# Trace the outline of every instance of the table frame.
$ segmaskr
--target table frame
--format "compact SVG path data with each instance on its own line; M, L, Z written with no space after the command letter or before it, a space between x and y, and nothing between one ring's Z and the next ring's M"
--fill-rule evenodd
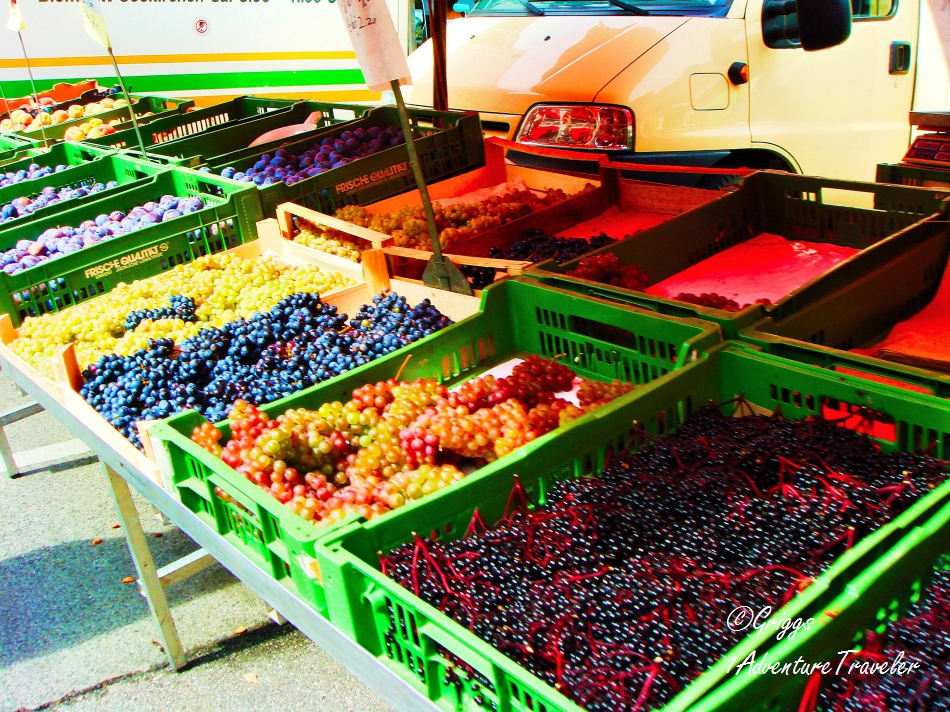
M391 706L401 712L443 712L441 708L339 630L279 582L271 577L163 489L110 447L49 393L0 355L0 369L21 389L52 415L97 455L110 484L142 590L159 631L162 645L173 669L182 670L188 665L164 591L171 575L156 570L131 494L132 487L172 523L194 540L200 547L246 585L275 611L275 620L285 619L346 668Z

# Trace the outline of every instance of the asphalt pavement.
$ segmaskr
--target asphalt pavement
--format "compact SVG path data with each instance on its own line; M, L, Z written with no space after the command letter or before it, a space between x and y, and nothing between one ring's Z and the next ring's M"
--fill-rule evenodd
M287 623L279 626L268 618L264 602L217 564L166 591L191 666L180 674L169 668L145 601L134 584L122 584L122 578L136 575L105 477L96 458L45 411L5 428L23 475L10 479L0 469L0 712L43 710L150 712L292 712L387 712L391 707ZM142 498L135 499L158 568L199 548L183 532L163 522ZM30 401L7 378L0 375L0 413Z

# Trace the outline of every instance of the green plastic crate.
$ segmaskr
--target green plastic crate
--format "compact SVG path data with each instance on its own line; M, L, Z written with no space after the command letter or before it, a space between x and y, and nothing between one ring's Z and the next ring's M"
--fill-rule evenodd
M265 114L274 114L292 106L297 100L243 96L212 106L193 110L183 114L178 114L156 119L141 129L142 138L146 148L217 129L229 128L239 123L254 120ZM109 135L97 138L84 140L85 143L104 147L138 149L139 143L133 126Z
M0 135L0 165L5 165L12 162L38 153L33 143L27 140L22 139L11 133L4 133Z
M53 165L59 165L61 160L66 160L70 167L65 170L36 179L22 182L0 188L0 207L21 196L33 197L49 185L58 189L65 187L76 188L98 183L118 182L118 186L84 197L54 204L37 210L25 216L0 223L0 234L12 227L22 228L30 223L123 190L131 183L167 170L166 166L161 166L136 159L108 153L99 149L101 155L90 160L86 158L97 155L89 149L76 144L57 144L54 149L65 148L65 151L56 151ZM46 161L52 152L38 157L25 159L17 164ZM12 170L10 165L2 167L4 171Z
M946 568L950 561L950 507L944 506L934 517L913 531L850 584L835 600L816 616L809 630L800 632L795 638L776 645L769 658L769 663L793 663L800 657L808 664L830 662L832 671L841 659L840 651L858 649L864 644L866 631L885 632L890 623L906 615L909 608L927 594L926 588L936 567ZM800 675L751 675L732 675L729 681L700 704L692 708L690 712L799 712L808 678Z
M650 314L628 313L618 306L543 287L533 282L511 279L493 285L484 292L480 312L436 334L375 361L262 408L272 416L297 407L318 408L322 403L348 400L356 387L393 377L403 368L400 378L434 377L451 384L466 380L492 366L521 354L567 355L567 361L580 375L608 380L616 378L640 384L652 382L677 369L701 350L720 342L715 327L692 320L667 319ZM315 527L189 439L193 429L205 420L193 410L152 425L149 432L159 459L164 461L163 478L184 505L268 573L285 584L322 613L326 614L325 590L313 573L314 544L334 529ZM548 434L472 474L468 479L483 479L509 461L521 462L552 446L559 434ZM594 413L556 431L571 440L576 428L601 418ZM227 422L217 425L227 438L230 432Z
M79 166L87 162L94 161L104 156L114 155L117 151L96 146L86 146L82 144L71 142L62 142L54 145L48 149L29 149L29 155L17 159L3 164L0 172L15 172L22 169L27 169L30 164L36 164L42 167L55 167L62 164L68 168ZM31 185L30 181L18 184L24 186Z
M318 130L355 120L370 109L361 105L307 101L301 101L293 104L285 110L266 113L251 120L241 121L212 130L158 143L147 149L149 160L183 166L198 167L218 158L247 148L249 144L266 132L290 125L301 124L314 112L321 112L314 130L303 134L310 136L321 135ZM279 146L292 140L292 138L280 141L262 144L261 148L275 144ZM135 145L130 143L130 152L137 153Z
M755 304L733 313L567 276L567 272L577 268L580 258L560 265L551 260L531 266L525 273L544 282L676 316L692 316L712 321L722 326L726 338L734 338L739 330L776 311L783 314L794 308L797 292L805 289L833 291L861 275L874 260L868 254L887 239L904 242L920 228L920 221L945 212L945 202L950 190L931 190L801 176L763 170L743 179L740 187L728 195L586 256L613 252L623 264L635 264L650 276L653 285L713 255L761 233L776 234L794 240L826 242L863 250L771 306ZM846 207L833 203L843 195L862 198L878 207L872 208Z
M36 144L49 146L58 141L64 140L65 133L71 126L78 126L92 118L99 118L105 125L117 118L121 122L115 126L116 131L132 127L128 106L98 113L93 116L76 118L54 125L44 126L42 131L38 129L30 131L18 132L17 136L32 141ZM140 126L171 113L183 113L194 105L194 101L152 96L133 97L132 106ZM153 112L153 116L142 116L147 112Z
M315 102L308 102L292 107L297 117L290 121L282 115L269 116L233 127L162 144L149 151L149 159L196 167L205 166L218 175L226 166L242 170L254 164L262 154L283 148L293 153L306 150L326 137L338 135L344 129L399 126L399 117L395 108L346 105L322 105ZM278 204L290 202L331 214L339 207L352 204L365 205L415 188L405 146L397 146L292 185L277 183L259 188L264 216L275 216ZM410 120L418 132L416 146L427 182L439 180L474 168L484 163L484 146L479 118L476 113L443 112L409 109ZM347 121L345 127L337 120L322 119L316 131L249 147L252 141L266 131L303 120L308 114L322 106L355 112L358 118ZM428 124L440 119L444 128L435 128Z
M820 282L814 282L796 293L789 309L781 309L739 332L739 338L775 355L832 369L863 373L868 378L896 378L912 387L925 388L942 398L950 398L950 375L853 353L849 349L869 346L882 340L896 324L912 316L931 302L944 276L950 250L950 238L944 222L935 220L921 224L902 242L881 243L869 256L864 273L834 289L824 290Z
M876 175L876 181L880 183L896 184L905 186L939 188L950 188L950 169L929 168L892 164L878 164Z
M405 681L445 710L473 712L485 705L514 712L578 712L582 709L470 632L379 572L379 556L413 539L413 533L451 540L464 534L476 509L489 525L502 519L516 475L531 501L544 503L547 490L558 480L600 473L609 452L625 445L636 425L657 436L673 432L693 411L709 402L724 403L742 395L755 406L794 419L856 413L855 420L875 425L876 440L885 451L910 449L913 445L899 434L917 426L935 434L934 456L950 457L950 404L936 398L829 374L824 370L762 354L747 345L731 342L710 350L682 368L635 391L626 399L609 405L525 457L501 460L490 476L467 479L389 517L350 525L316 544L316 557L326 592L330 620ZM950 481L853 547L789 604L773 614L777 619L815 616L857 576L950 498ZM683 711L728 679L732 656L742 660L751 650L765 651L773 641L751 634L664 707L663 712ZM444 673L460 659L476 673L457 682L447 681ZM628 321L620 319L614 324L622 328Z
M0 313L9 313L15 326L28 316L57 311L111 290L118 284L154 275L200 256L229 249L256 239L256 222L261 219L259 199L255 191L238 183L184 169L158 167L157 173L97 199L85 201L75 206L21 227L14 226L0 231L0 250L10 249L20 239L35 239L47 229L66 225L75 226L100 214L129 209L170 193L179 197L200 196L207 204L203 209L60 257L45 261L34 267L10 275L0 272Z
M289 185L279 182L259 188L264 215L275 216L278 204L290 202L330 214L344 205L366 205L416 188L405 144L387 149L314 177ZM480 119L476 113L443 112L409 109L410 120L416 131L415 144L426 182L431 183L484 165L485 155ZM292 153L304 151L327 136L337 136L343 129L400 126L397 109L388 106L374 108L358 120L290 142L283 140L243 149L206 161L213 173L219 174L223 168L231 166L241 170L251 166L265 153L282 147ZM441 120L442 129L426 125L435 119Z

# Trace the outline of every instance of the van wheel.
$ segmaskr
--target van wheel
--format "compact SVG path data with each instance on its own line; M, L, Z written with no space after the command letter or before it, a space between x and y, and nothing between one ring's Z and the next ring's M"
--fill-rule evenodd
M716 174L703 176L696 185L697 188L709 190L720 190L728 186L737 185L741 182L741 177L737 175Z
M759 151L744 152L725 158L711 167L725 169L746 168L752 170L759 170L764 169L780 171L793 172L786 162L773 154L765 154ZM732 185L737 185L741 183L741 178L737 175L707 175L700 179L696 187L711 190L720 190Z

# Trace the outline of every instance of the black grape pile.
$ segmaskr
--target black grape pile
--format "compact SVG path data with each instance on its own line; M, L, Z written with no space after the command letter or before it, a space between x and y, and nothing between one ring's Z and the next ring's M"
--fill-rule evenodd
M587 253L616 242L615 238L610 237L604 233L591 237L589 241L582 238L551 237L540 230L531 230L527 237L514 243L507 251L493 246L490 251L490 257L498 259L506 259L538 263L552 258L559 264L575 259ZM475 289L481 289L493 283L497 269L464 265L459 268Z
M296 294L282 300L269 311L231 322L220 328L207 328L176 346L171 339L154 339L147 348L128 356L106 354L84 371L85 383L81 391L83 398L134 444L141 447L135 423L142 419L162 419L187 409L199 410L210 422L222 421L238 398L255 405L269 403L377 359L453 323L426 299L412 308L404 298L392 293L378 295L349 322L351 329L344 332L348 317L322 302L317 294Z
M859 712L879 710L907 710L915 712L947 712L950 708L947 691L950 686L950 571L946 555L936 568L933 577L922 598L912 606L905 617L889 624L885 632L866 631L866 639L858 652L848 655L838 668L839 659L833 660L837 674L825 677L821 689L810 685L799 709L803 712L814 712L817 708L829 712Z
M183 321L192 322L196 321L196 304L192 298L180 295L171 295L169 298L170 306L132 311L126 317L124 326L126 330L132 331L141 323L146 320L173 319L179 319Z
M729 417L713 405L700 410L673 435L637 452L616 455L602 474L555 483L546 493L546 504L529 512L519 483L509 500L509 511L498 527L487 531L475 512L468 536L448 543L417 538L381 558L383 572L591 712L628 712L660 708L728 652L748 632L729 628L728 615L738 606L777 611L851 547L901 513L946 479L945 463L925 455L905 453L882 454L871 441L830 421L813 418L797 421L765 416ZM848 709L879 709L868 705Z

